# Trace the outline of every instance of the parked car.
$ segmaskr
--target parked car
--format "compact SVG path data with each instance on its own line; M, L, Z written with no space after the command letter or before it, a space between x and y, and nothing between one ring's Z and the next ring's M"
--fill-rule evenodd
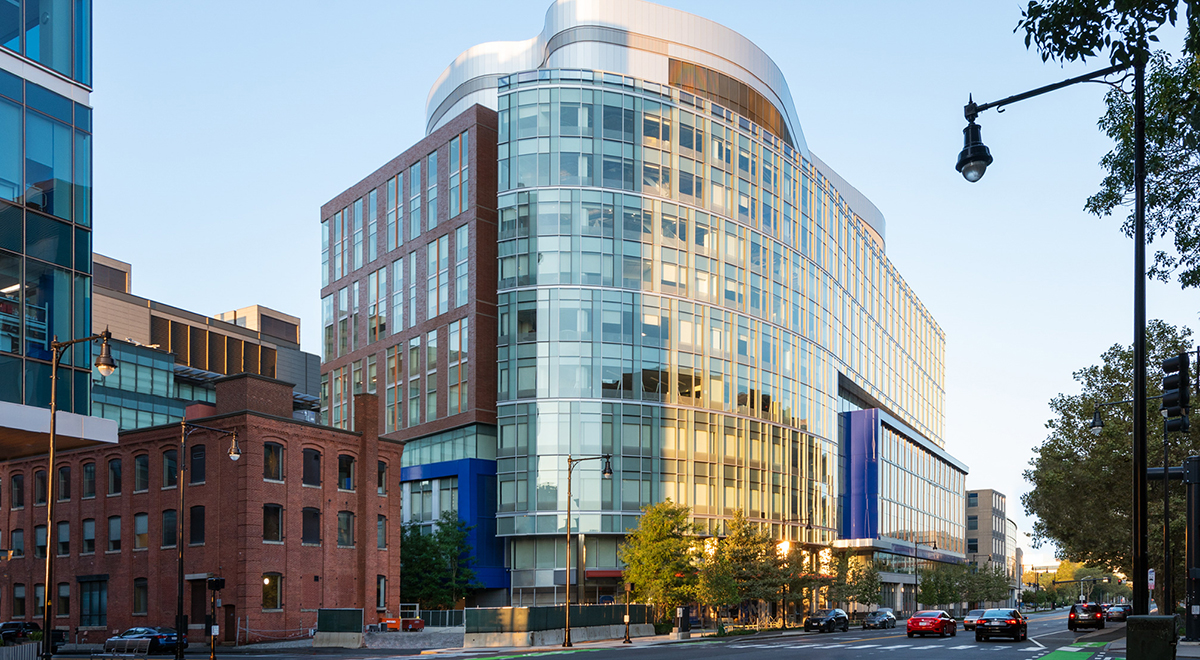
M907 621L906 629L909 638L919 635L924 636L935 632L944 638L947 634L955 637L957 633L957 621L946 612L942 610L925 610L916 612Z
M174 649L177 643L177 635L175 629L167 627L133 627L114 637L109 640L150 639L149 651L153 653L165 649ZM185 635L182 643L185 649L188 645Z
M1017 642L1025 640L1027 636L1028 619L1018 609L987 609L977 620L975 631L976 642L981 642L995 636L1008 636Z
M825 610L819 610L805 619L804 628L806 632L814 630L821 632L832 632L838 629L845 631L849 631L849 619L845 611L841 609L829 609Z
M1073 632L1082 627L1093 627L1102 630L1105 626L1105 616L1101 606L1095 603L1078 603L1072 606L1068 616L1068 629Z
M880 608L882 609L869 613L863 621L862 625L863 629L874 628L886 629L895 627L897 621L893 611L889 608Z
M963 626L964 630L970 631L974 629L976 624L976 620L987 610L979 609L969 611L963 620Z
M1106 612L1106 621L1126 621L1129 614L1132 614L1132 606L1128 604L1113 604Z
M2 639L4 645L8 645L28 641L31 632L41 632L40 625L34 622L18 621L10 621L0 624L0 639Z

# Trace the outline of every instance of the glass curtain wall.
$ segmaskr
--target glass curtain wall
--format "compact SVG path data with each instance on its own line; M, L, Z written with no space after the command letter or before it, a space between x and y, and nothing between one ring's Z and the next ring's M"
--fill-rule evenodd
M879 236L851 210L826 178L783 140L730 110L678 90L622 76L583 70L544 70L503 77L499 83L498 408L498 533L512 539L514 603L522 589L561 599L543 559L538 537L565 533L567 457L613 453L613 480L601 480L602 461L583 463L574 470L571 507L581 534L618 535L635 526L640 507L668 498L691 507L698 522L715 535L738 508L782 538L829 543L836 533L838 480L837 421L838 373L845 374L940 446L942 429L944 334L884 256ZM811 538L800 538L804 523L813 520Z

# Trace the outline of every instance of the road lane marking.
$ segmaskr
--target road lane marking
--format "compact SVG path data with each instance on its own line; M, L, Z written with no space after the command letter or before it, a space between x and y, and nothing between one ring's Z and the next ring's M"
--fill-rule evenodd
M851 649L864 649L868 648L877 647L881 644L861 644L863 645L849 646L844 648Z
M962 650L974 648L976 647L973 645L961 645L959 646L951 647L950 651L951 650Z

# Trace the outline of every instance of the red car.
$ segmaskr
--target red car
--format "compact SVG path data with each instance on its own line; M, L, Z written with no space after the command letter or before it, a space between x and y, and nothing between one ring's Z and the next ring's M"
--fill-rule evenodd
M946 612L941 610L925 610L917 612L907 620L907 634L910 639L918 634L922 636L935 633L942 637L949 636L957 636L957 621Z

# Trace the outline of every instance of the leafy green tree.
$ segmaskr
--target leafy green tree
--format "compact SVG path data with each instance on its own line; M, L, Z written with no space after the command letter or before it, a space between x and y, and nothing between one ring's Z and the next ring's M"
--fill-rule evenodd
M1131 405L1103 407L1104 426L1099 436L1092 434L1090 426L1097 404L1132 399L1132 348L1116 344L1103 353L1100 364L1082 369L1073 374L1081 389L1078 395L1059 394L1049 404L1055 416L1047 422L1048 434L1023 475L1033 488L1021 498L1026 512L1035 518L1031 536L1035 548L1049 540L1057 545L1060 558L1127 575L1132 575L1131 546L1126 530L1131 529L1132 500ZM1151 366L1191 348L1191 330L1155 320L1148 324L1146 337L1148 361ZM1171 433L1168 462L1173 466L1180 465L1187 456L1200 452L1200 425L1193 425L1189 434ZM1155 405L1145 412L1150 436L1149 463L1161 466L1161 417ZM1171 534L1176 594L1183 594L1184 533ZM1171 488L1171 530L1184 530L1184 488ZM1161 529L1162 513L1161 485L1152 485L1147 502L1151 529ZM1152 567L1162 555L1162 533L1151 533L1147 544ZM1161 378L1157 369L1146 375L1148 395L1155 396L1161 393Z
M748 520L739 509L728 523L727 534L718 546L728 562L737 588L738 600L751 611L761 615L760 605L764 602L777 602L782 593L785 577L784 563L776 544L768 532Z
M962 597L964 568L960 565L946 564L939 563L932 568L923 569L919 570L918 601L921 605L929 606L948 605L966 600Z
M695 601L703 607L717 609L736 603L738 599L738 590L731 566L725 554L714 544L711 550L707 548L697 556L697 583L695 589Z
M1147 63L1146 88L1146 228L1149 239L1171 235L1171 249L1158 249L1149 274L1165 281L1177 272L1182 288L1200 286L1200 92L1200 2L1191 0L1031 0L1016 28L1024 31L1026 47L1035 46L1043 59L1064 62L1106 56L1113 64ZM1130 207L1122 228L1127 235L1133 236L1134 153L1135 149L1133 94L1117 86L1106 96L1107 109L1098 126L1117 144L1100 162L1108 172L1098 192L1087 200L1085 208L1099 217L1109 216L1121 206ZM1160 29L1177 23L1181 3L1187 7L1187 35L1181 55L1174 59L1164 52L1154 50Z
M467 533L471 528L458 518L456 511L444 511L431 531L417 524L404 525L402 532L401 555L401 590L403 601L421 603L425 609L449 609L481 587L471 566L474 561L471 547L467 540Z
M832 557L832 563L833 575L827 586L826 594L829 601L842 605L846 605L853 600L855 593L854 585L851 581L851 556L849 550L843 549L834 549Z
M853 600L869 607L878 605L882 590L882 582L878 563L871 560L862 560L851 571L851 582L854 592Z
M644 508L638 528L629 533L619 549L619 559L626 566L623 573L625 581L633 583L634 598L658 607L660 617L674 612L675 608L693 600L697 584L697 528L690 520L690 508L668 500Z
M970 569L963 572L960 578L962 582L962 600L971 603L995 602L1007 599L1010 586L1009 579L1003 567L994 565L990 565Z

